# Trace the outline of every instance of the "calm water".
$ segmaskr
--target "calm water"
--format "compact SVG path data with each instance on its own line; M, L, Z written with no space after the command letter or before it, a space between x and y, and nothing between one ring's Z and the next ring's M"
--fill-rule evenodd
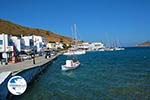
M62 72L60 68L61 65L64 64L66 59L69 59L65 56L61 56L50 65L49 66L46 71L42 74L29 86L27 90L23 95L15 97L12 99L25 100L111 100L109 99L118 100L150 100L150 48L129 48L124 51L106 52L92 52L85 54L87 55L78 56L79 59L81 63L81 65L79 68L72 71L66 72Z

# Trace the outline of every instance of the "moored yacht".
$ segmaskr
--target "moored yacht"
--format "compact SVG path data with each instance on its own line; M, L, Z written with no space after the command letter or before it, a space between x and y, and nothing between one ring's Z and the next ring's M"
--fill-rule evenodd
M121 50L125 50L125 48L117 47L116 47L113 49L117 51Z
M64 53L64 55L79 55L86 54L86 51L84 50L69 50L69 51Z
M114 49L112 48L105 48L104 51L114 51Z

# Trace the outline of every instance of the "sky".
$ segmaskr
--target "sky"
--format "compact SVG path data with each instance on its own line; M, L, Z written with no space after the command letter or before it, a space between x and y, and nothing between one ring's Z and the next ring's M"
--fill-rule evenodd
M113 42L118 41L121 46L133 46L139 43L150 40L150 0L0 0L0 18L3 19L8 20L21 25L34 28L38 28L47 30L55 32L58 34L66 36L72 36L71 27L73 24L77 24L78 38L81 40L92 42L100 41L103 42L108 45L111 45Z

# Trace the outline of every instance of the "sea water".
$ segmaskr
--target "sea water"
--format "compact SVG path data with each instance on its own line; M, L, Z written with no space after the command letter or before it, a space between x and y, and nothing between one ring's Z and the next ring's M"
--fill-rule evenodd
M65 61L71 58L66 56L61 56L51 64L48 67L44 72L33 81L33 83L28 86L28 88L24 94L20 96L16 96L12 98L15 100L150 100L150 48L125 48L127 49L123 51L103 52L88 52L88 53L84 55L76 56L78 60L79 60L81 64L79 68L66 72L62 71L61 69L61 65L65 64Z

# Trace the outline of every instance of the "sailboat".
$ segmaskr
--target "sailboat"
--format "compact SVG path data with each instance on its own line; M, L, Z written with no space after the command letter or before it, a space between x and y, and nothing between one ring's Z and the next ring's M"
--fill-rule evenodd
M73 34L75 34L75 41L74 39L75 45L66 52L65 51L64 55L79 55L86 54L86 51L81 49L78 49L77 45L78 41L77 37L76 24L74 24L74 28L72 30Z
M77 69L75 68L79 67L80 63L77 59L76 61L70 59L68 60L66 60L66 64L61 66L61 69L64 71L72 70L73 69ZM76 35L76 25L74 23L74 32ZM75 40L75 47L77 43L76 42ZM74 55L74 54L73 53L73 55Z
M122 47L118 47L119 40L118 42L117 40L116 45L114 48L115 51L125 50L126 49Z

